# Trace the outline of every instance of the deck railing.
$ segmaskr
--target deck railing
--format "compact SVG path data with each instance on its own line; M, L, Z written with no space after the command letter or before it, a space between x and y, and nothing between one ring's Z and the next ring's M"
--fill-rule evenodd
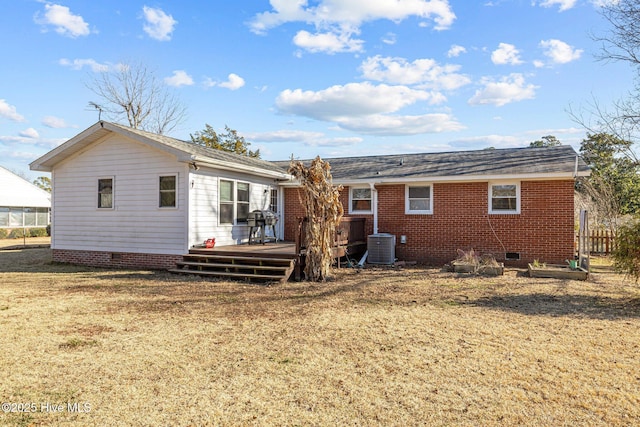
M345 253L344 249L354 246L366 244L365 229L365 218L351 217L343 217L336 229L336 233L334 243L334 253L336 257L341 257ZM308 218L299 217L297 226L295 239L296 247L296 256L297 260L295 270L295 274L296 280L300 280L303 260L303 254L307 246L306 237L306 227L308 224Z

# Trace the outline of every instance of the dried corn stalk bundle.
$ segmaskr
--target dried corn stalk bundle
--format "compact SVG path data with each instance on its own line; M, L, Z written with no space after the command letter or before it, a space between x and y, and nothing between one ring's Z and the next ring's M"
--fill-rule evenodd
M307 243L306 262L304 271L306 279L312 281L324 281L330 274L330 269L332 261L332 248L334 243L336 228L343 216L343 208L339 198L339 192L343 186L333 186L329 163L324 161L318 156L313 160L308 168L299 161L292 161L288 172L299 179L302 187L301 192L301 202L304 206L308 222L305 239Z

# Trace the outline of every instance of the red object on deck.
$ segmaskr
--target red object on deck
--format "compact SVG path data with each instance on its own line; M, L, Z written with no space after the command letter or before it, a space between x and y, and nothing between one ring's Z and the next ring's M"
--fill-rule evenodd
M213 248L215 245L215 238L210 238L206 240L205 241L205 247L208 248Z

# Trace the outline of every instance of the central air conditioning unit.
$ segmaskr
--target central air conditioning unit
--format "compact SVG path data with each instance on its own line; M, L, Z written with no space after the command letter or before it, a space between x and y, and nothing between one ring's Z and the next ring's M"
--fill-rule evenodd
M396 236L388 233L381 233L368 236L367 248L368 252L367 262L371 264L393 264L395 261L395 252Z

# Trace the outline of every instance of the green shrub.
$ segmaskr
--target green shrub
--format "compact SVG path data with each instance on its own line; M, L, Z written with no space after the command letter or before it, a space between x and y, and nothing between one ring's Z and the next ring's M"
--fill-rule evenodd
M21 228L12 230L9 235L9 238L16 239L20 238L24 238L25 236L24 230Z
M620 227L617 232L616 237L616 247L612 254L614 266L616 270L633 276L637 283L640 278L640 217L637 217L634 221Z
M8 235L8 233L6 229L0 229L0 239L6 239Z
M51 224L50 224L46 226L46 235L50 237L51 235Z
M30 238L31 237L45 237L47 236L47 232L45 228L33 228L28 230Z

